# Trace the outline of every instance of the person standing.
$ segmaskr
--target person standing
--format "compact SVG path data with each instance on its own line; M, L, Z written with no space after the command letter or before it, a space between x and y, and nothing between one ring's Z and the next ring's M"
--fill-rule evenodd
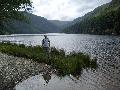
M42 41L42 46L45 52L45 54L48 58L49 60L50 56L50 41L48 37L47 39L47 35L44 35L44 39Z

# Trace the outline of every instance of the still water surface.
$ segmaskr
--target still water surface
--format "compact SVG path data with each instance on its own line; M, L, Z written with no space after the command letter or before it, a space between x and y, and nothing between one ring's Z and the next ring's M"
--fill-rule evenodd
M83 52L88 54L92 56L90 57L97 57L99 66L99 68L94 72L90 70L86 71L85 69L79 79L79 80L71 76L67 76L63 78L61 78L53 74L54 75L51 75L47 83L45 81L43 75L37 75L30 78L16 85L16 90L120 90L120 36L111 36L97 35L93 35L75 34L47 34L51 42L51 46L54 47L61 49L61 48L65 49L67 53L74 51L77 52ZM0 36L0 41L7 40L11 41L12 42L20 43L28 45L32 45L34 46L43 44L41 42L43 38L43 35L41 34L37 34L35 35L14 35L4 36Z

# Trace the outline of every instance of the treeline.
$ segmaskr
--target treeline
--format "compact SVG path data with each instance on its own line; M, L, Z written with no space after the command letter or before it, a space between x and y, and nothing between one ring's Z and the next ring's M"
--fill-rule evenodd
M76 33L91 34L100 34L104 35L105 34L109 34L120 35L120 1L118 0L114 0L108 4L104 5L103 4L103 8L101 8L101 10L95 14L92 14L94 15L88 17L77 23L65 29L64 32L69 33ZM92 13L95 11L90 12ZM99 6L98 8L100 8ZM95 10L97 10L96 8Z

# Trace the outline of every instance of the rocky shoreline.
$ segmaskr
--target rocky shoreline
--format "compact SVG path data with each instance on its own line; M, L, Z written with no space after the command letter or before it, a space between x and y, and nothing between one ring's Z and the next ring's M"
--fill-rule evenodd
M11 56L4 54L0 53L0 90L14 90L15 85L24 80L32 76L40 74L41 72L45 72L48 71L51 67L43 63L39 63L34 61L30 59L28 59L17 57Z

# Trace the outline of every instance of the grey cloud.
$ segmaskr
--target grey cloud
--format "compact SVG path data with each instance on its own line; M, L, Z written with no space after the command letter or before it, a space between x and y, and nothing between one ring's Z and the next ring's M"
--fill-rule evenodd
M62 21L66 20L67 21L75 19L72 17L64 16L62 17L61 18Z
M65 0L60 0L63 1L63 3L57 6L55 6L55 1L57 2L57 0L50 0L51 1L47 0L36 0L35 8L36 7L38 8L32 12L39 14L38 15L40 16L41 15L47 18L48 19L52 19L67 20L72 20L78 17L82 16L88 12L92 11L92 10L101 5L109 2L113 0L67 0L67 6L66 3L64 3ZM68 8L68 12L67 10ZM69 16L68 14L69 12ZM63 12L64 11L66 12Z
M78 8L78 10L76 11L81 12L93 9L95 7L93 6L84 6L86 7Z
M79 9L78 7L77 11L81 16L87 13L88 12L89 12L99 6L106 3L110 2L112 0L73 0L75 1L71 0L79 6Z

